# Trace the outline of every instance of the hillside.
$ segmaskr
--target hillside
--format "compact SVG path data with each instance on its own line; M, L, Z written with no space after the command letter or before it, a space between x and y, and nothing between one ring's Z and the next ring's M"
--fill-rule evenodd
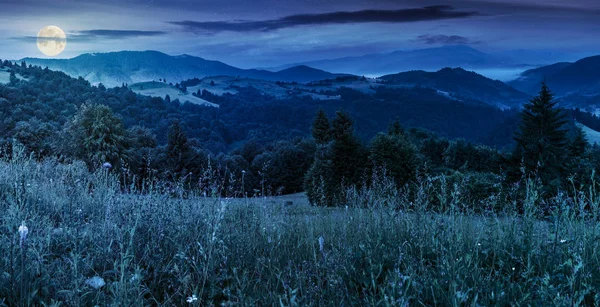
M160 82L142 82L140 83L136 83L128 86L132 91L138 94L147 96L164 98L168 95L172 101L173 100L178 99L182 103L188 102L199 105L203 105L215 107L219 107L217 105L195 96L188 92L185 93L171 85Z
M101 83L109 87L119 86L124 83L129 84L166 79L168 83L175 83L196 77L200 78L208 76L237 76L274 81L297 82L305 82L336 77L337 75L320 70L307 67L294 67L278 72L251 69L247 70L234 67L218 61L213 61L188 55L172 56L156 51L123 51L119 52L84 54L71 59L48 59L28 58L22 59L27 63L64 72L73 77L82 77L93 84Z
M581 59L573 63L559 63L523 72L519 78L510 82L509 85L530 93L535 93L539 87L539 83L545 80L546 83L557 95L562 96L573 94L585 95L596 94L600 91L600 56L594 56Z
M577 123L577 126L581 128L585 134L588 142L591 144L600 144L600 132L599 132L588 127L580 123Z
M435 89L447 94L459 100L466 99L481 101L502 108L517 108L529 100L530 96L511 87L500 81L490 79L471 71L467 71L461 68L445 68L436 72L412 71L397 74L382 76L380 79L385 81L385 85L399 85L411 87L426 87Z

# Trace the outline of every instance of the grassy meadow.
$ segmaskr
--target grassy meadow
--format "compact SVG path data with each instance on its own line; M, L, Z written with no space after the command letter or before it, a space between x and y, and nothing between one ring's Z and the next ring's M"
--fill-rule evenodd
M503 214L470 214L462 209L461 188L435 192L431 185L436 179L421 181L414 202L406 200L404 191L391 189L384 178L370 189L348 191L349 205L338 208L310 207L302 194L288 196L244 199L197 196L179 198L163 193L160 184L143 191L121 187L105 169L91 175L83 164L64 165L53 161L35 162L26 155L17 153L0 164L0 306L380 306L558 306L597 305L600 301L600 243L597 217L598 197L594 189L581 192L575 206L568 206L564 199L556 197L556 207L550 219L538 219L536 187L528 186L523 213L518 215L508 207ZM444 213L434 213L427 208L430 197L441 199L448 205ZM594 210L579 210L587 206Z

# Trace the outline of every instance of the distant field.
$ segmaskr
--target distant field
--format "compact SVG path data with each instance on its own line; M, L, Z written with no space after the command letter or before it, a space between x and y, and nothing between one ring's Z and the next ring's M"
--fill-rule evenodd
M582 128L582 129L586 135L588 142L592 144L596 143L600 144L600 132L593 130L590 128L582 124L578 123L577 125Z
M10 82L10 73L7 71L3 69L0 69L0 84L6 84Z
M216 107L218 107L218 105L207 101L203 99L196 97L191 94L192 92L188 90L188 93L184 93L179 90L173 86L164 83L152 81L153 82L145 82L133 84L129 86L131 90L138 94L155 97L159 97L163 98L167 95L169 95L172 101L178 98L182 103L187 101L188 102L200 105L206 105Z
M0 84L8 84L10 81L10 71L6 68L2 68L4 69L0 69ZM23 80L27 81L27 79L18 74L16 74L16 76L19 80Z
M249 87L253 87L266 94L280 98L296 95L306 95L310 96L314 99L326 100L335 99L335 97L309 92L311 89L302 84L290 85L292 84L279 84L269 81L246 78L241 78L226 76L220 76L218 77L209 77L202 79L200 84L188 88L188 92L194 92L206 90L217 95L222 95L226 93L234 94L238 92L237 88ZM212 81L214 84L210 85Z

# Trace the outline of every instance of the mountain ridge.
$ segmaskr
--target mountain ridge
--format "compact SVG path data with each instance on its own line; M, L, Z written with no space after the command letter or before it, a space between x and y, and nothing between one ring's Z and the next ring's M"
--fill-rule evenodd
M210 60L185 54L176 56L172 56L158 51L147 50L145 51L123 51L104 53L86 53L70 59L52 59L26 58L19 60L27 63L64 72L74 77L82 77L93 84L101 83L110 87L119 86L124 83L136 83L164 79L168 82L177 83L188 79L222 75L246 77L272 81L299 82L306 82L336 77L341 75L307 67L296 68L292 67L281 72L276 72L254 69L243 69L232 66L219 61Z

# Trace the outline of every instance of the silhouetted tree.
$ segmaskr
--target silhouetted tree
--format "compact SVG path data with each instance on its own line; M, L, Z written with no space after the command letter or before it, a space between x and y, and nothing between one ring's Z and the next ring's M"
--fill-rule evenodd
M539 94L526 104L521 113L521 124L515 136L517 148L513 154L517 162L522 161L526 174L531 175L535 174L546 188L555 190L564 186L566 175L565 164L568 160L568 148L567 131L565 127L566 121L562 109L558 108L548 87L543 83Z

